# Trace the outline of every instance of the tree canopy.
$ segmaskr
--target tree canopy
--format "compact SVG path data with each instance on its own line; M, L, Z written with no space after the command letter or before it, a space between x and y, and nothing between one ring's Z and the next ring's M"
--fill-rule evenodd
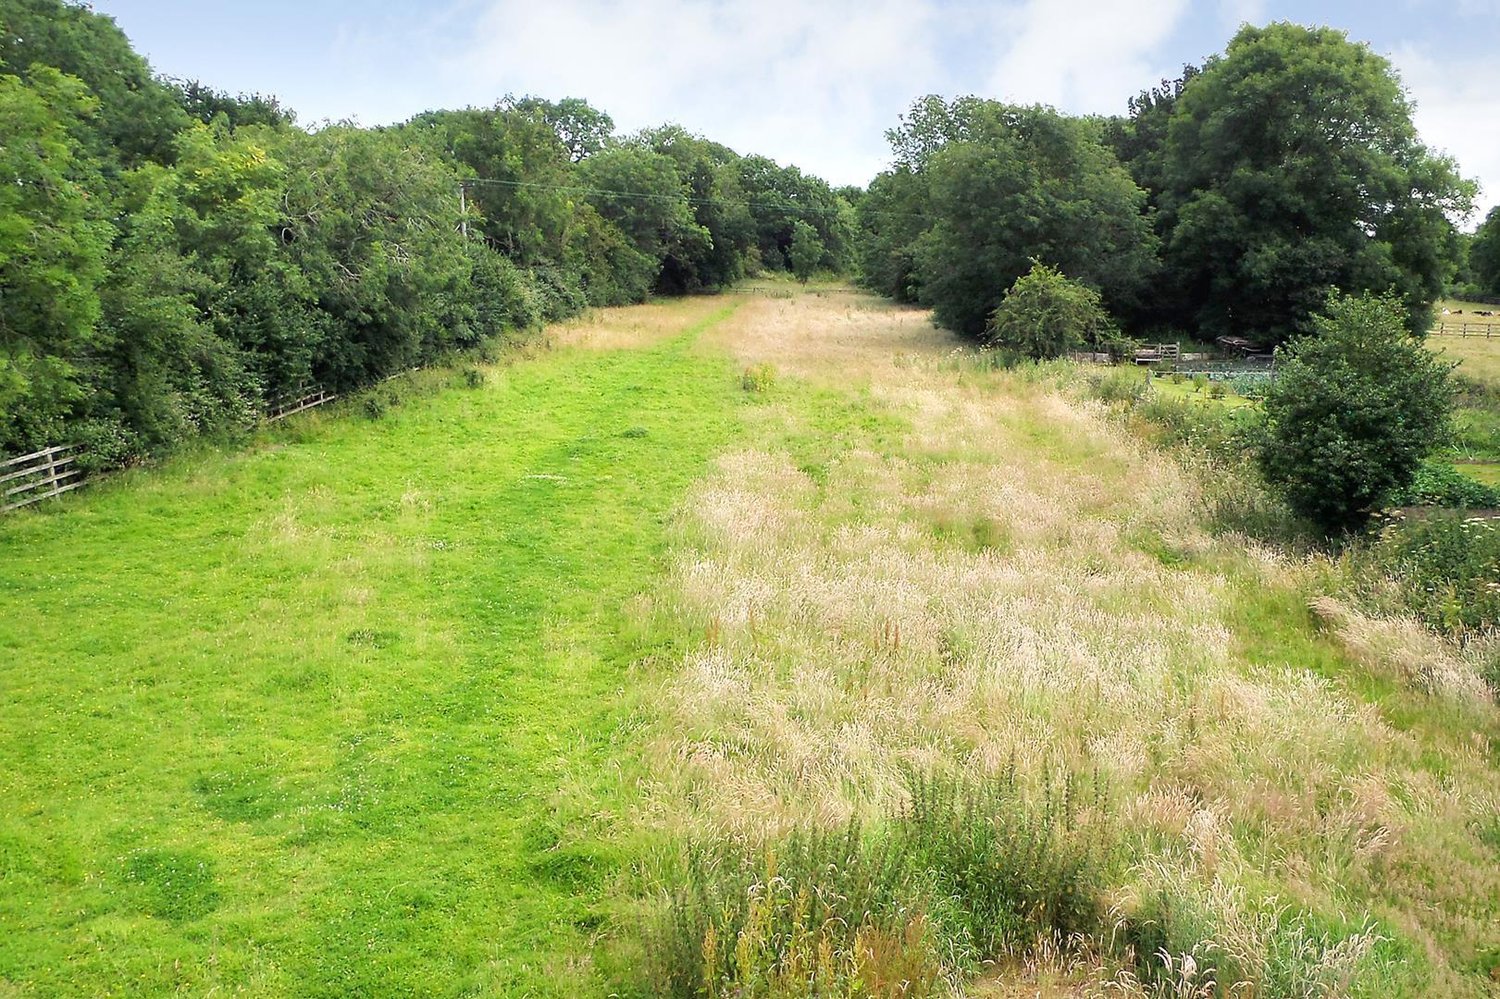
M888 294L932 306L938 323L977 337L1009 287L1038 260L1097 289L1114 307L1135 301L1153 271L1155 241L1143 212L1145 195L1105 145L1097 122L1067 117L1046 107L1016 107L970 97L947 102L931 96L918 101L889 134L897 166L876 178L859 208L864 240L860 255L865 281Z
M640 301L652 294L717 288L759 268L790 270L799 225L816 231L820 266L843 267L852 241L852 209L823 181L760 156L747 157L672 125L620 138L609 115L579 98L504 97L491 107L432 111L397 126L369 129L338 123L307 132L271 94L229 95L201 82L158 79L110 18L65 0L0 0L0 286L0 453L82 441L92 464L118 463L170 449L196 434L245 426L267 405L312 383L342 391L472 344L598 305Z
M1330 290L1394 292L1404 305L1408 328L1425 330L1431 307L1456 263L1456 242L1447 216L1468 212L1476 187L1460 178L1453 162L1422 145L1412 123L1412 108L1389 61L1337 30L1280 23L1241 29L1224 54L1187 79L1175 99L1163 146L1147 143L1138 156L1137 177L1152 182L1159 156L1159 224L1168 275L1187 314L1177 318L1211 335L1237 334L1273 343L1315 329L1314 319ZM1137 107L1137 123L1153 109Z

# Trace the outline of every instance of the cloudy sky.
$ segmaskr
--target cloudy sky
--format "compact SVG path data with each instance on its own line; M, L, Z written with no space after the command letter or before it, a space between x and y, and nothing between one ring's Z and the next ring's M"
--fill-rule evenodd
M1416 103L1418 129L1429 144L1456 156L1464 173L1482 182L1481 207L1500 204L1500 0L1018 0L1009 4L976 0L614 0L260 0L95 0L95 9L112 16L161 74L201 80L225 91L275 93L307 124L348 118L368 125L393 122L431 108L490 104L506 93L582 97L611 114L623 132L671 121L738 149L793 163L836 184L866 182L887 163L884 129L920 94L972 94L1018 102L1044 102L1072 112L1121 113L1128 96L1223 48L1240 23L1284 19L1339 27L1393 60Z

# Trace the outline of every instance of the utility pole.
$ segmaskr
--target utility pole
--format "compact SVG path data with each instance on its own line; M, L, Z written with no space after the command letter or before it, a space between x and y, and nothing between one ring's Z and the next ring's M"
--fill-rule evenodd
M461 218L460 219L460 231L465 241L467 241L468 234L467 225L466 191L465 183L460 180L459 187L459 198Z

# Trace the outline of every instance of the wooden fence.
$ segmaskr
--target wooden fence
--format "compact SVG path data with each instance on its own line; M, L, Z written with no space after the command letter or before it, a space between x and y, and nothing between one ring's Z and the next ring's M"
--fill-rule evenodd
M1445 322L1440 323L1431 330L1429 335L1468 337L1481 337L1488 339L1495 337L1500 337L1500 322L1489 323L1481 322Z
M0 459L0 513L8 512L44 499L57 496L86 484L85 472L75 464L81 450L77 444L52 447L10 459ZM264 418L268 422L273 422L336 399L337 395L318 387L302 389L267 409Z
M84 484L84 471L76 466L77 445L66 445L46 449L0 462L0 512L10 511L71 490Z
M267 422L273 422L334 400L338 396L320 387L313 386L301 388L281 401L269 406L264 417Z

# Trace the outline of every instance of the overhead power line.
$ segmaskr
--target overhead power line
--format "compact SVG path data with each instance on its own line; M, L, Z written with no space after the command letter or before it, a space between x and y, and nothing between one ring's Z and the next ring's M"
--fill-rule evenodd
M665 202L683 202L696 206L742 207L748 209L762 209L828 215L835 215L841 210L836 206L818 206L795 202L772 202L699 197L677 194L672 195L650 192L607 189L587 186L474 177L461 180L461 186L484 185L540 190L588 196L606 196ZM925 213L880 211L866 209L865 214L892 217L929 218Z

